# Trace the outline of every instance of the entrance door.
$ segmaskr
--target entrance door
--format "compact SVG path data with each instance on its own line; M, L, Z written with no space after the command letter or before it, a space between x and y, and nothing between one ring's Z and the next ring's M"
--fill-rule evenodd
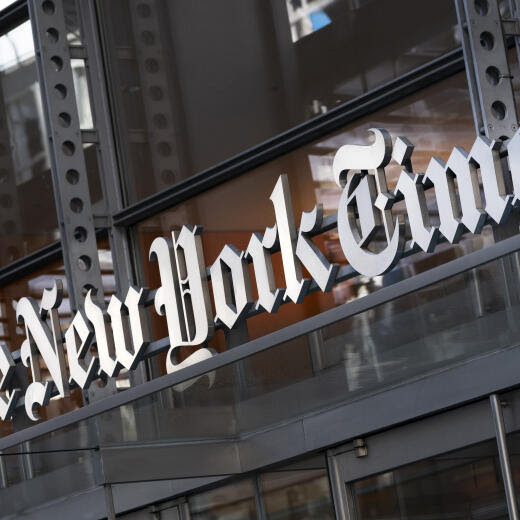
M329 454L330 470L337 518L343 520L456 520L461 519L504 520L509 518L494 428L488 400L473 404L384 432L333 450Z

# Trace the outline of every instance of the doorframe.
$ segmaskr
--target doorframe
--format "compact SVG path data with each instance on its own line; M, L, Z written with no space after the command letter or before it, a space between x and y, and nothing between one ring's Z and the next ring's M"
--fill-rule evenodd
M352 482L422 460L426 459L492 439L497 438L489 399L483 399L470 404L371 435L363 439L366 449L366 455L356 447L363 443L356 440L328 450L327 455L329 470L329 475L337 520L356 520L355 502L350 489ZM520 403L520 393L508 397Z

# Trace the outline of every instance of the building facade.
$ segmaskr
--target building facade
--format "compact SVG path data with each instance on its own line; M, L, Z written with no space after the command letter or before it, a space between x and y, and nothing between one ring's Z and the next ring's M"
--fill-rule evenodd
M0 354L0 518L169 520L330 519L517 519L520 488L520 347L515 338L520 326L520 138L515 100L519 87L520 12L517 0L219 0L0 0L0 340L5 347Z

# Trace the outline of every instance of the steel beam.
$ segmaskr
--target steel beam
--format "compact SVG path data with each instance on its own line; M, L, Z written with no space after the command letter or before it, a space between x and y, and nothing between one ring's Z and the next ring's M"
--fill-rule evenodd
M97 136L96 148L104 201L108 217L104 227L108 230L117 288L121 295L125 295L129 285L136 282L132 262L132 255L125 228L113 226L111 216L124 208L123 191L113 134L111 111L107 92L106 77L101 46L101 38L98 29L94 0L77 0L76 4L83 43L84 54L95 132Z
M508 51L505 39L505 31L511 31L514 24L503 24L497 0L456 0L457 13L461 30L466 70L477 134L484 135L491 139L510 139L518 128L518 120L510 70L508 60Z
M86 290L93 288L97 290L99 300L103 300L103 292L92 209L77 105L75 97L73 79L63 5L63 0L29 0L29 11L33 30L36 52L36 61L50 146L53 185L61 236L61 241L71 303L74 309L78 308Z

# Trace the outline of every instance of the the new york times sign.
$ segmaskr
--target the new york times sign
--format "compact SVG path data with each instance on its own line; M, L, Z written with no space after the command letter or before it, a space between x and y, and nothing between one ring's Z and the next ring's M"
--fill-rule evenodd
M374 276L390 271L400 259L405 246L405 221L391 212L396 200L405 202L413 249L431 253L442 235L449 243L456 243L464 232L480 233L488 218L498 224L504 223L513 208L520 206L520 133L516 134L507 144L509 171L504 171L500 155L503 143L478 136L469 153L458 147L454 148L447 162L433 157L425 173L413 173L411 163L413 147L406 138L398 137L394 143L386 130L373 129L374 144L340 147L333 162L333 177L342 191L337 214L337 229L343 253L354 270L363 275ZM170 343L166 369L171 372L217 354L205 345L214 333L215 323L231 330L241 321L253 307L275 314L283 301L303 302L312 281L302 276L303 265L322 291L330 291L336 280L339 265L330 264L310 238L322 225L322 211L319 206L302 214L296 227L287 176L281 175L270 197L274 209L275 225L267 228L263 234L253 232L246 251L239 251L232 245L225 245L216 260L209 268L213 297L212 305L204 261L200 227L185 226L167 238L156 238L149 249L150 260L157 262L161 283L154 300L156 313L166 318ZM142 358L150 339L146 332L144 311L147 291L131 287L123 299L114 294L106 308L95 300L95 295L89 292L82 308L75 314L69 327L63 335L57 311L62 298L61 286L57 282L52 289L45 290L40 305L32 298L23 297L17 304L17 323L25 326L26 337L21 346L21 360L31 371L32 381L26 390L24 398L26 412L31 419L38 420L37 405L46 406L52 394L66 397L72 384L87 389L95 379L116 377L121 369L133 370ZM0 351L0 417L4 420L13 418L22 390L12 387L14 362L5 345ZM440 223L439 228L430 225L425 196L428 187L434 190ZM285 288L276 288L271 257L279 249L283 262ZM385 168L392 160L402 166L396 189L388 191ZM201 347L182 363L176 364L175 350L186 345ZM253 265L259 300L254 300L248 263ZM50 379L44 381L40 372L41 360L49 371ZM507 193L506 175L512 180L513 193ZM97 355L87 356L92 346L96 347Z

